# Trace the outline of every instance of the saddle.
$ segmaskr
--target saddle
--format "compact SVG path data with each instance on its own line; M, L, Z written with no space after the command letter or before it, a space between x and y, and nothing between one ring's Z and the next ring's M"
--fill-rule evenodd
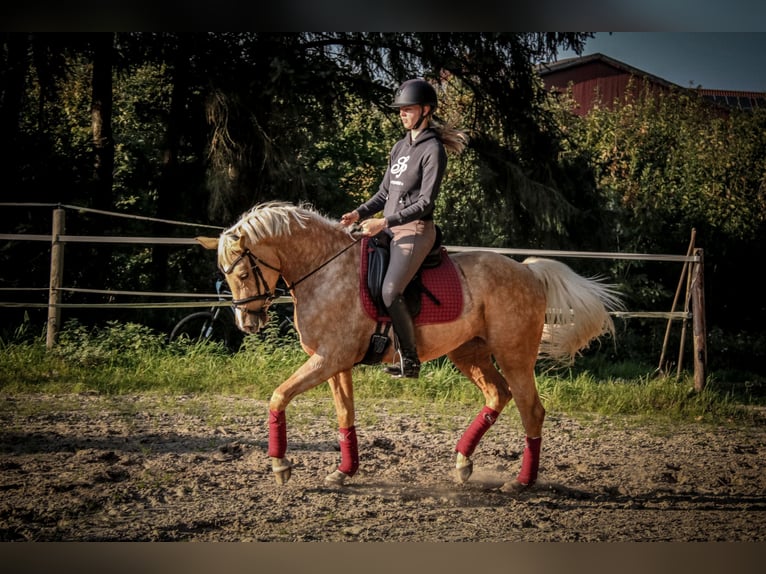
M462 308L462 300L457 274L442 245L442 233L438 225L434 244L415 275L404 291L404 297L409 311L416 323L424 323L454 320ZM367 239L363 245L362 274L361 280L363 281L362 297L366 310L377 321L376 332L372 334L367 352L360 363L372 365L380 363L385 352L391 341L389 334L392 325L382 298L382 285L390 259L390 246L391 236L384 230L379 234ZM442 309L442 300L429 288L428 283L437 287L447 304ZM428 314L420 320L424 296L428 298Z
M368 260L367 265L367 288L379 315L386 317L388 313L382 298L382 285L390 259L390 245L391 237L388 232L383 231L368 240L367 247ZM430 298L437 306L441 303L422 282L422 270L435 268L442 264L442 242L443 236L440 228L436 225L436 235L434 244L415 275L406 288L403 295L411 315L416 318L421 310L421 299L424 294Z

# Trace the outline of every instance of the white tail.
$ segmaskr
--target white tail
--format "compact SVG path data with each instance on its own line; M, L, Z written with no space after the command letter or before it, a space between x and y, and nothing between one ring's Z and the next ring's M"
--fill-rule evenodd
M571 361L595 339L607 334L614 336L614 325L609 311L623 309L623 304L614 285L606 284L599 278L587 278L577 274L565 264L555 260L542 258L530 257L523 262L544 285L547 304L545 325L539 351L539 356L561 361Z

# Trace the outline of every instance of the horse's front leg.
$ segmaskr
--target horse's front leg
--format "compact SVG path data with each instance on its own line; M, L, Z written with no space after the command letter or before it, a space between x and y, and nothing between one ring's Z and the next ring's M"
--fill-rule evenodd
M357 472L359 465L358 444L355 426L355 416L352 377L351 370L345 370L332 377L328 381L333 395L339 430L339 441L341 453L341 461L337 469L325 478L325 484L342 486L348 478L352 477Z
M277 483L281 485L288 481L292 473L293 463L286 457L287 441L286 407L294 397L316 386L335 373L324 357L314 354L289 378L274 391L269 402L269 432L268 455L271 459L272 467Z

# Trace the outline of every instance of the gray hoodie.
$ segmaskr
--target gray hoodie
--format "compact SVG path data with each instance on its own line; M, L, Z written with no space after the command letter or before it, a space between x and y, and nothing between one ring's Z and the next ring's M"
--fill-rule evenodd
M390 163L377 192L372 198L357 208L361 220L365 219L382 210L388 226L392 227L416 220L431 220L447 163L446 151L436 132L430 127L421 132L413 144L410 131L393 146L390 156Z

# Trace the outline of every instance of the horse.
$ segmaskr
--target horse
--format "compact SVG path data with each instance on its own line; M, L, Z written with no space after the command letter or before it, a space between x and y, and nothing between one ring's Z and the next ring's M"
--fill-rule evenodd
M352 372L365 356L378 322L362 308L359 268L362 262L361 234L305 204L273 201L257 204L217 238L196 238L205 248L217 250L217 262L230 287L237 325L244 333L256 333L268 319L267 309L275 297L275 286L280 278L287 284L294 302L294 321L301 347L309 357L293 374L274 389L268 404L268 453L276 484L287 484L295 464L287 456L287 407L295 397L327 380L331 390L339 428L340 464L324 480L327 485L343 486L360 468L356 430ZM484 406L456 444L455 472L458 483L465 483L474 471L471 458L481 439L511 400L515 402L525 434L521 469L509 488L525 489L537 481L545 410L537 392L534 369L542 357L570 363L594 340L616 333L609 312L622 306L617 288L598 277L585 278L555 259L531 257L521 262L491 251L476 250L445 254L446 258L455 266L462 304L456 317L446 322L416 323L417 348L422 363L444 356L483 393ZM380 360L392 363L396 350L389 344Z

